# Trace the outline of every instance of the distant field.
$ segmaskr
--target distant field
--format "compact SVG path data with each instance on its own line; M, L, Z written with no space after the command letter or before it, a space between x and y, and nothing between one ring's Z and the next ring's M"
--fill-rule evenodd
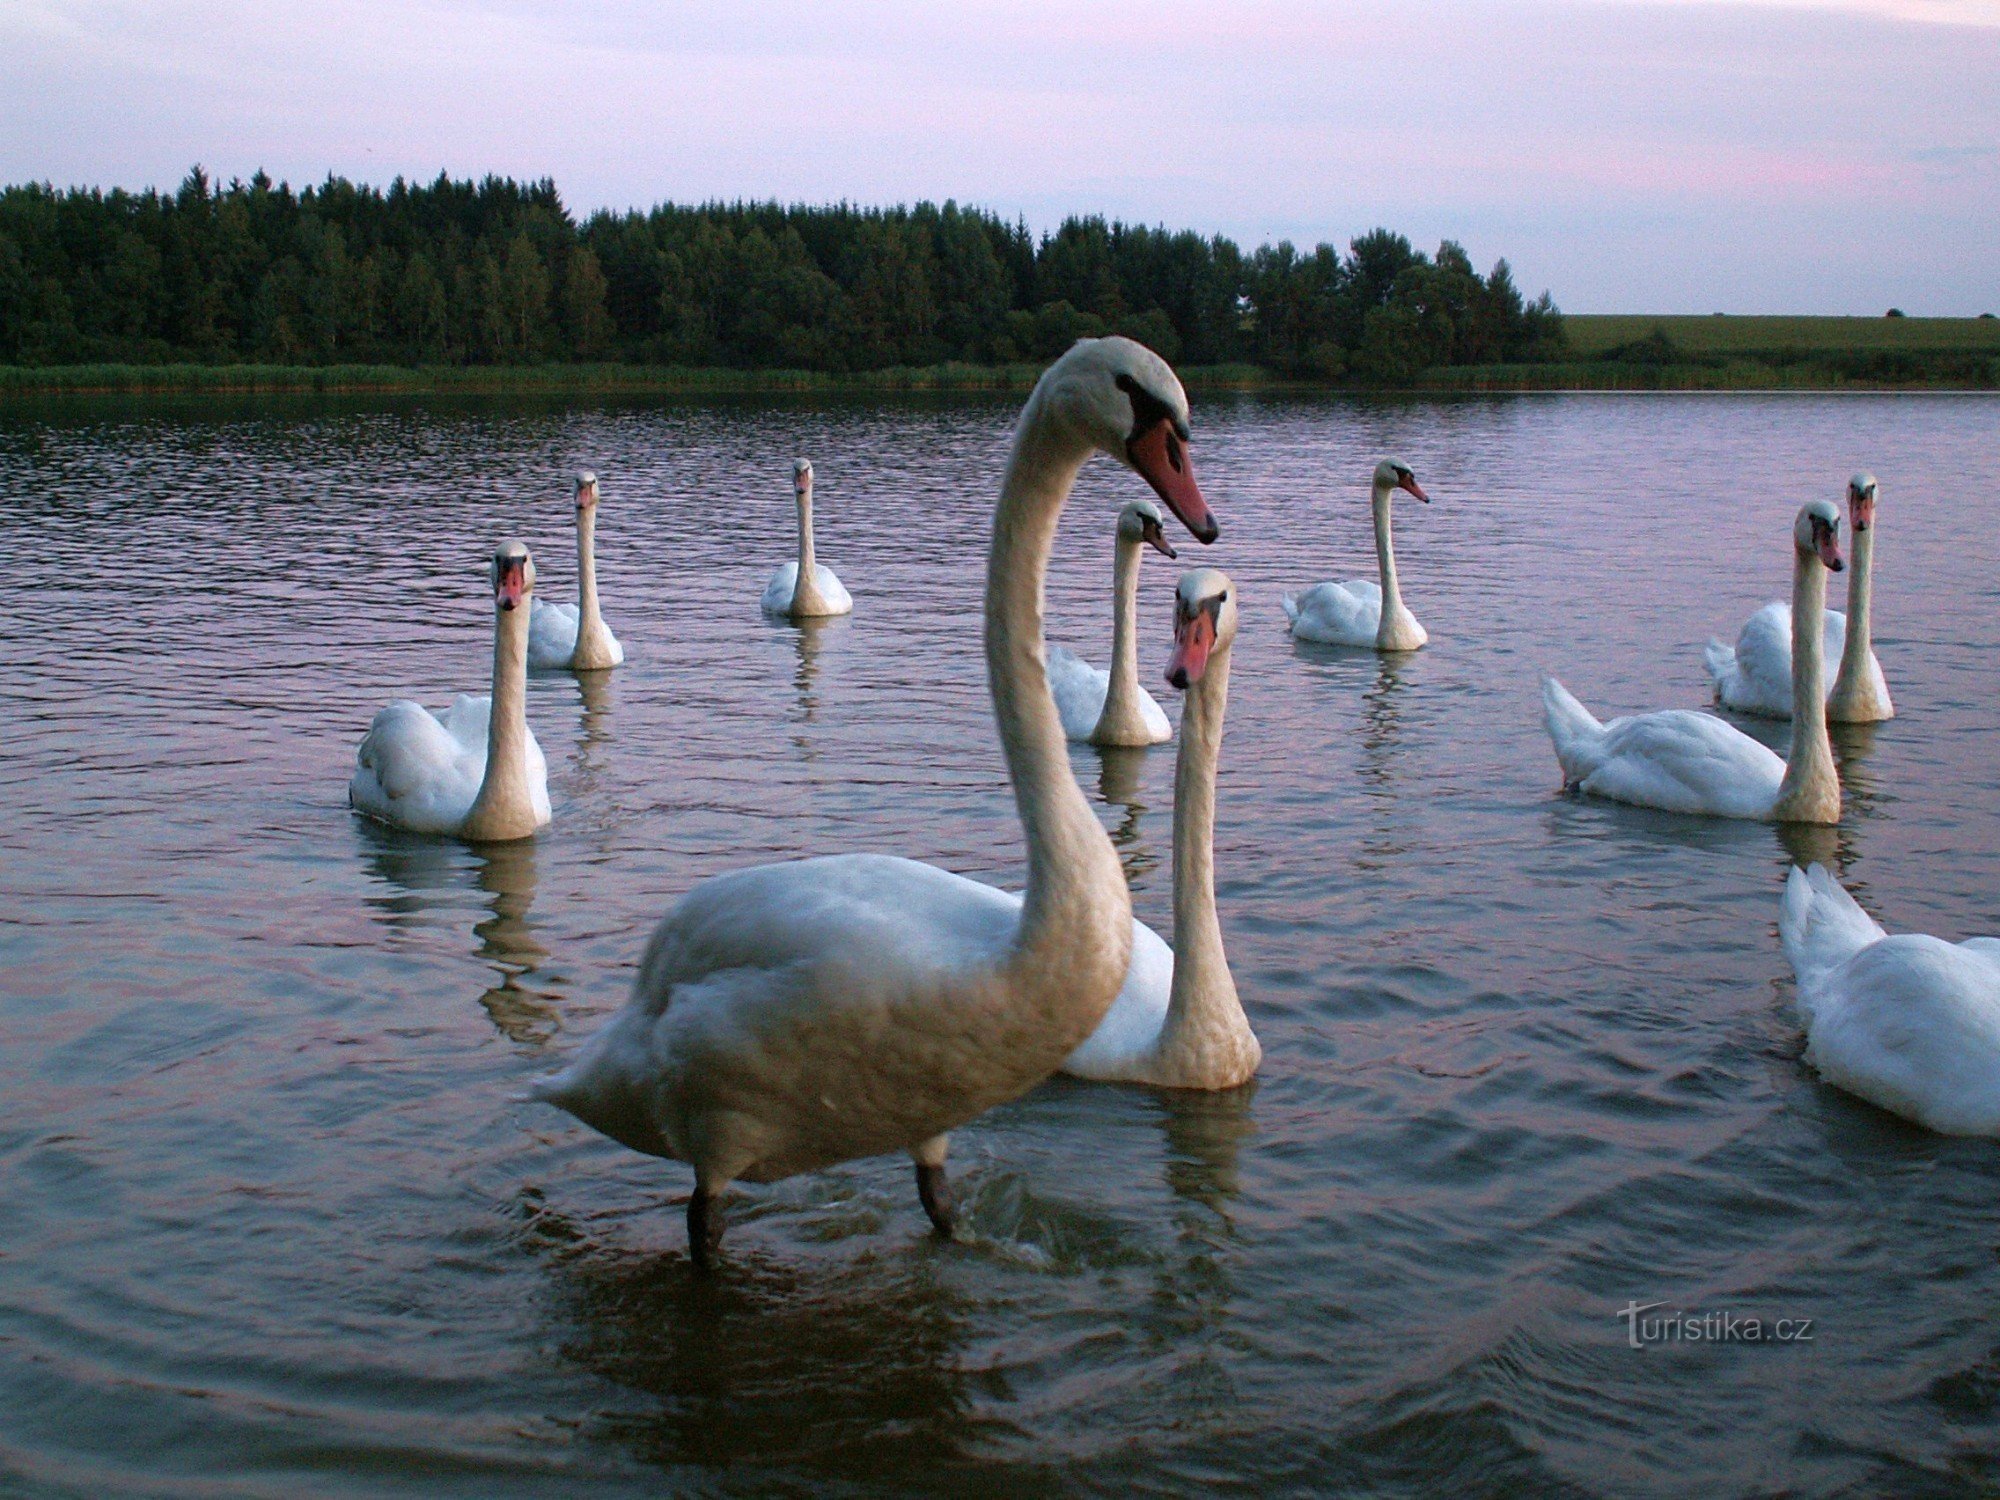
M1564 321L1573 356L1584 360L1649 337L1657 328L1680 350L1695 356L1732 356L1784 350L1810 354L1979 352L2000 354L2000 319L1963 318L1650 315L1565 315Z

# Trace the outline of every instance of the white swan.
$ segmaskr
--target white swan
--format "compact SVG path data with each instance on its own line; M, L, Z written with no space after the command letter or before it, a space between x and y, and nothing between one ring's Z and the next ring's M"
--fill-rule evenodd
M2000 1136L2000 938L1972 938L1956 945L1925 934L1887 935L1822 866L1791 870L1778 919L1781 942L1798 978L1797 999L1808 1040L1806 1058L1830 1083L1943 1134Z
M539 669L601 670L622 664L625 652L602 618L598 601L594 548L595 515L599 499L598 477L591 471L581 471L575 479L575 507L577 528L579 597L577 605L550 602L537 597L531 604L528 652L529 666Z
M1163 534L1164 516L1150 499L1129 502L1119 513L1116 530L1114 573L1114 623L1110 671L1099 670L1063 646L1051 647L1046 660L1049 680L1067 738L1107 746L1142 746L1167 741L1173 729L1157 701L1139 685L1136 658L1136 610L1142 547L1149 544L1171 559L1178 556Z
M496 611L491 697L461 695L441 720L412 701L400 700L379 711L360 745L349 789L350 805L370 817L417 832L452 834L477 842L523 838L551 820L545 758L525 718L527 622L536 569L526 546L510 540L497 548L490 568Z
M1553 677L1543 678L1544 718L1568 787L1611 799L1678 812L1771 821L1834 823L1840 815L1840 791L1827 732L1823 689L1822 622L1827 569L1840 570L1837 507L1817 499L1800 510L1794 526L1794 735L1789 765L1757 741L1713 715L1682 710L1661 711L1600 723Z
M731 1180L769 1181L858 1157L905 1149L916 1159L919 1194L936 1228L949 1234L953 1217L944 1169L948 1130L1048 1076L1099 1023L1123 982L1132 947L1130 897L1112 844L1077 785L1042 665L1043 579L1061 508L1084 461L1101 449L1139 471L1202 541L1217 533L1186 459L1186 398L1170 367L1141 345L1119 337L1080 341L1043 374L1021 415L995 516L985 595L985 648L994 710L1028 848L1025 900L927 864L877 855L837 856L742 869L697 884L655 928L629 1003L584 1046L570 1067L532 1091L635 1150L692 1163L696 1181L687 1212L692 1256L707 1265L721 1234L716 1198Z
M761 607L766 613L794 618L842 615L852 611L852 598L831 569L815 562L812 501L813 469L809 461L800 457L794 464L794 483L798 522L798 558L781 566L772 576L761 598Z
M1872 475L1858 472L1849 481L1847 496L1852 526L1849 613L1825 611L1824 653L1841 664L1827 697L1828 719L1837 722L1871 722L1893 717L1894 709L1871 641L1872 552L1878 483ZM1756 611L1742 629L1733 648L1716 639L1709 642L1703 655L1719 703L1739 711L1777 718L1791 717L1791 607L1775 600Z
M1380 581L1361 579L1317 584L1301 593L1282 595L1281 602L1294 637L1310 641L1390 651L1408 651L1423 647L1428 634L1403 603L1398 584L1391 529L1392 495L1399 487L1427 504L1429 500L1408 465L1394 459L1384 459L1377 465L1372 478L1371 497Z
M1215 904L1213 874L1213 831L1216 772L1227 693L1230 651L1237 629L1238 608L1230 578L1217 570L1201 569L1182 576L1176 591L1175 649L1167 671L1168 680L1187 693L1176 772L1174 823L1174 950L1135 918L1132 957L1124 985L1097 1029L1063 1064L1061 1072L1088 1079L1214 1090L1239 1086L1256 1072L1262 1049L1242 1009L1225 954Z

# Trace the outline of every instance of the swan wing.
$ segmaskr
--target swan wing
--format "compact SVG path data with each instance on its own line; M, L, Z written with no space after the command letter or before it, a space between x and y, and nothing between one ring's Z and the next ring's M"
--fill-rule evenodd
M1050 690L1055 700L1066 737L1073 741L1087 741L1096 728L1108 694L1109 670L1096 668L1069 649L1058 645L1049 647L1046 653L1046 669Z
M528 666L542 669L567 667L574 656L579 628L578 608L575 604L549 602L534 596L531 603L528 649Z
M1291 627L1294 637L1323 643L1373 647L1380 623L1382 602L1380 586L1374 580L1359 579L1346 582L1322 582L1293 597L1287 613L1292 615Z
M1164 710L1151 693L1142 687L1140 691L1140 713L1151 743L1163 743L1172 738L1172 726Z
M798 563L795 559L782 564L773 574L761 596L760 607L764 612L776 614L788 614L797 583Z
M1172 950L1156 932L1134 918L1132 956L1125 982L1096 1031L1072 1052L1059 1071L1072 1076L1100 1081L1123 1081L1139 1075L1142 1066L1153 1059L1167 1017L1175 959Z
M1718 701L1737 711L1777 718L1790 718L1792 709L1792 613L1789 603L1774 600L1757 610L1744 625L1733 649L1712 641L1705 654ZM1823 645L1826 661L1837 662L1845 644L1846 616L1837 610L1824 612Z
M1595 767L1577 783L1585 792L1619 801L1684 813L1745 818L1767 818L1775 804L1785 763L1768 748L1715 716L1684 710L1667 710L1614 720L1606 726Z
M844 614L852 611L853 603L851 596L834 572L824 564L816 564L814 574L819 591L833 614ZM793 565L793 572L796 577L796 561Z
M471 806L484 771L485 719L491 700L461 697L442 721L414 701L399 700L379 711L357 750L357 765L349 787L351 805L372 817L419 832L446 832L458 826ZM469 745L460 732L473 717L479 722L477 742Z
M1809 1013L1807 1059L1831 1083L1931 1129L1948 1134L2000 1136L2000 963L1968 944L1951 944L1925 934L1902 934L1871 943L1826 977Z
M1798 977L1800 1009L1809 1018L1825 977L1886 934L1823 866L1815 864L1806 869L1794 868L1788 876L1780 910L1779 931L1782 946Z

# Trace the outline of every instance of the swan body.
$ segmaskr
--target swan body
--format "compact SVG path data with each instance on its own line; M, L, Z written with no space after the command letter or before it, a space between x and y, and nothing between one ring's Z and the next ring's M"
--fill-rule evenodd
M416 832L455 835L475 840L503 840L526 836L551 820L545 758L525 718L527 607L532 598L533 564L525 545L508 541L496 552L493 562L496 614L493 686L491 696L461 695L441 718L412 701L400 700L379 711L360 745L349 789L350 805L369 817Z
M1942 1134L2000 1136L2000 938L1977 938L1954 944L1924 934L1887 935L1823 867L1816 865L1788 876L1779 919L1780 940L1798 978L1798 1003L1808 1040L1806 1057L1828 1082Z
M1872 650L1869 619L1872 590L1872 557L1877 481L1870 474L1858 473L1850 479L1847 494L1851 525L1850 605L1861 621L1850 644L1848 614L1826 610L1823 647L1826 658L1841 664L1827 694L1827 717L1834 722L1871 722L1892 717L1894 710L1878 660ZM1732 647L1712 639L1703 654L1719 703L1739 711L1777 718L1791 717L1791 608L1776 600L1755 611Z
M1394 651L1416 650L1427 642L1428 634L1403 603L1398 583L1391 528L1391 507L1394 490L1401 488L1427 504L1429 500L1406 463L1387 458L1377 465L1370 486L1381 582L1365 579L1320 583L1297 594L1283 595L1281 601L1293 637L1321 643Z
M1059 514L1083 462L1105 450L1137 469L1202 540L1217 531L1185 458L1186 399L1169 366L1140 345L1116 337L1081 341L1043 374L1020 417L994 523L986 592L986 651L995 715L1027 842L1028 888L1021 899L917 862L877 855L842 855L744 869L697 884L654 929L630 1000L561 1072L538 1083L532 1093L636 1150L691 1162L697 1179L687 1212L692 1255L706 1266L720 1237L717 1197L734 1178L762 1182L856 1157L905 1150L916 1160L919 1193L935 1227L949 1234L953 1217L944 1169L948 1130L1043 1079L1099 1024L1129 968L1132 922L1129 894L1112 844L1069 772L1067 749L1042 666L1042 584Z
M1097 669L1065 647L1051 647L1047 654L1048 677L1067 738L1107 746L1145 746L1171 739L1172 728L1162 708L1137 680L1137 593L1142 548L1149 544L1170 558L1177 555L1163 535L1164 515L1149 498L1129 502L1120 512L1115 532L1114 591L1112 662L1109 671Z
M1675 709L1600 722L1552 676L1543 680L1544 717L1567 787L1614 800L1684 813L1755 820L1830 823L1839 820L1840 794L1824 717L1822 619L1826 570L1842 566L1837 547L1838 511L1827 501L1813 501L1801 510L1794 526L1794 666L1795 730L1790 763L1725 721L1707 714Z
M528 662L534 669L602 670L624 662L624 649L602 619L597 592L594 546L594 530L599 490L596 474L584 470L575 477L575 500L578 541L579 602L574 605L533 598L530 612Z
M795 618L805 618L842 615L851 612L854 601L831 569L816 563L813 524L813 469L809 461L800 457L794 464L794 485L798 516L799 556L776 569L759 602L764 613Z
M1174 835L1174 922L1179 954L1135 918L1132 955L1123 986L1096 1031L1065 1060L1061 1071L1081 1078L1211 1090L1237 1087L1256 1073L1262 1049L1243 1011L1225 956L1215 905L1212 856L1215 777L1226 697L1229 660L1238 618L1232 583L1221 571L1204 569L1183 576L1176 593L1176 647L1168 679L1188 691L1176 777Z

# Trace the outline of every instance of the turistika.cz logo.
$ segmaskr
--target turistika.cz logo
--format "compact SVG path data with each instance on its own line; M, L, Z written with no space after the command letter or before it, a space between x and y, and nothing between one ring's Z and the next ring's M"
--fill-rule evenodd
M1813 1341L1814 1319L1807 1317L1773 1317L1724 1311L1693 1313L1678 1310L1654 1311L1668 1307L1664 1301L1640 1304L1633 1301L1615 1315L1626 1322L1627 1346L1636 1349L1658 1344L1735 1343L1800 1343Z

